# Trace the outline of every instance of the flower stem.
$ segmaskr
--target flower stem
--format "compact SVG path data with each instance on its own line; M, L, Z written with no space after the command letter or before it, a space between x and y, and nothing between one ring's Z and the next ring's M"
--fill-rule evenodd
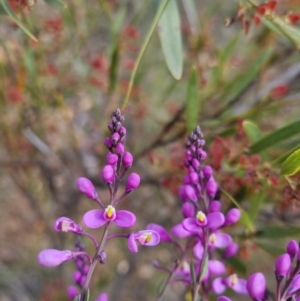
M89 269L85 282L83 286L82 291L80 298L80 301L84 301L88 290L93 273L98 261L98 257L103 250L105 244L107 240L109 224L109 221L105 226L105 227L101 240L100 244L96 250L96 251Z

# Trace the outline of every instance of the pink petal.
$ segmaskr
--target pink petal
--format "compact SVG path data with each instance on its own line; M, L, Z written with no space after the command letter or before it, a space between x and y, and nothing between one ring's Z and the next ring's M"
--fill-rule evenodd
M209 260L208 267L209 272L214 275L220 275L224 273L225 273L226 269L224 263L218 260Z
M106 223L107 221L104 219L103 214L104 216L104 211L100 210L91 210L84 214L83 219L84 224L89 228L96 228L100 227Z
M149 246L153 246L157 245L160 241L160 237L159 233L155 232L157 231L152 230L141 230L143 231L139 231L139 233L143 232L148 233L150 231L151 233L151 240L146 244L144 245Z
M215 233L215 247L220 248L226 248L232 241L232 240L231 236L225 233Z
M246 286L247 282L245 279L238 279L238 282L233 286L230 287L236 292L242 294L248 294Z
M112 221L118 226L124 228L130 227L134 225L136 221L136 217L135 216L132 212L124 210L121 210L116 212L116 218Z
M202 259L204 250L203 246L201 241L199 241L194 247L193 249L194 253L194 254L198 259Z
M190 232L193 233L198 233L201 228L200 227L197 223L195 218L189 217L191 218L187 218L182 221L182 226L185 230Z
M63 262L71 259L72 257L72 253L70 250L66 250L62 251L54 249L48 249L44 250L39 253L37 258L40 265L47 267L54 267L59 265Z
M226 290L226 286L223 282L223 279L219 277L219 278L214 279L212 284L212 288L215 293L217 294L221 294Z
M138 248L135 240L135 236L134 233L131 233L128 239L128 246L129 250L136 253L138 252Z
M165 241L167 242L171 241L171 238L166 229L160 225L152 223L153 224L148 224L146 228L148 230L153 230L157 232L159 234L160 238L161 241Z
M186 230L182 227L182 224L178 224L173 227L171 231L172 231L172 232L175 236L180 238L184 238L188 237L192 235L192 233Z
M219 228L224 224L225 220L225 219L224 215L220 212L213 212L207 215L207 227L210 229L215 230Z

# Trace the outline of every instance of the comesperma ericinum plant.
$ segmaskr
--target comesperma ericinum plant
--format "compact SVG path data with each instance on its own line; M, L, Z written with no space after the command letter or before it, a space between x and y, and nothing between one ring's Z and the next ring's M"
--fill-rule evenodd
M72 220L66 217L61 217L56 220L54 224L55 231L69 232L88 237L94 243L95 249L94 255L92 256L85 252L83 244L77 243L75 251L48 249L41 251L38 255L38 262L45 267L55 267L68 260L74 259L78 270L73 275L73 279L77 285L82 289L78 294L76 286L70 286L68 290L69 296L80 301L87 301L89 297L89 288L94 270L98 262L105 263L106 258L105 245L110 239L121 237L128 239L128 248L133 252L138 252L138 244L149 246L154 246L158 244L160 240L159 234L154 230L149 229L127 234L116 234L109 235L110 225L113 223L121 228L130 228L136 223L136 217L132 212L125 210L116 210L117 204L140 185L140 176L135 173L128 174L125 184L125 189L119 197L118 193L119 185L132 165L133 161L133 157L131 153L125 150L126 128L122 125L125 119L118 108L111 116L111 121L108 125L112 137L106 138L104 142L109 151L107 158L107 163L102 170L101 175L108 188L110 196L109 204L106 206L99 196L90 180L83 177L78 178L77 183L78 190L94 201L101 209L91 210L84 214L83 219L83 224L88 228L98 228L103 227L102 235L100 240L84 230L81 226ZM107 300L107 294L101 294L96 301L103 301Z

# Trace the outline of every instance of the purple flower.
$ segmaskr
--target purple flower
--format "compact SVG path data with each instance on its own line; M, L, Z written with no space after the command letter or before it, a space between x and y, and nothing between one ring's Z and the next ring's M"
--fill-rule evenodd
M236 243L232 242L232 243L229 244L231 245L228 245L224 253L224 257L227 258L234 256L238 251L239 247Z
M152 230L142 230L140 231L135 233L131 233L128 239L128 248L133 252L138 252L137 242L138 242L143 245L148 246L153 246L157 245L160 241L160 237L158 233L156 231Z
M97 194L94 187L92 183L89 179L83 177L79 177L76 182L77 184L78 190L84 194L89 198L91 199L95 199L97 196Z
M211 202L210 202L209 206L209 210L210 214L212 212L219 212L221 210L221 206L222 206L221 202L217 201L213 201Z
M114 170L112 166L111 165L107 165L103 167L102 172L102 177L105 183L108 184L112 184L114 180Z
M132 191L138 187L140 183L140 176L136 173L132 173L128 176L125 188L127 193Z
M277 277L286 277L290 270L291 264L291 259L289 254L287 253L285 253L278 257L275 263L275 273Z
M292 296L294 293L300 289L300 274L299 274L295 276L290 285L287 291L287 298Z
M81 234L83 231L82 227L74 222L74 221L66 217L61 217L57 219L54 224L54 229L59 232L69 232L77 234Z
M194 217L195 215L195 209L194 205L189 202L185 202L185 204L184 202L181 208L182 215L186 218L190 217Z
M257 300L263 300L266 288L266 283L264 275L261 273L254 273L248 279L246 287L249 295L252 299Z
M185 238L191 236L192 234L191 232L184 229L181 223L180 224L176 224L178 225L173 226L171 230L174 236L181 238Z
M224 263L218 260L209 260L208 265L208 269L210 274L215 275L220 275L225 273L226 269Z
M206 185L206 192L209 197L214 197L217 191L218 187L218 186L214 178L213 177L212 175L207 182Z
M171 238L169 234L165 228L160 225L152 223L147 225L146 230L153 230L157 232L159 234L160 238L161 241L170 242L171 240Z
M238 278L236 274L233 274L226 278L217 278L213 280L212 287L213 289L216 294L222 294L225 290L227 286L236 292L242 294L247 294L247 290L246 287L247 281L243 279Z
M72 253L70 250L66 250L62 251L54 249L47 249L42 251L38 254L37 259L40 265L47 267L54 267L59 265L63 262L72 259Z
M199 231L199 227L205 227L205 226L210 229L215 230L222 226L225 220L223 213L217 212L210 213L206 216L202 211L198 211L196 218L187 218L183 220L182 224L184 229L193 233L197 233Z
M202 171L204 176L204 177L208 178L208 179L212 176L213 172L212 168L209 166L204 166Z
M123 154L124 152L124 145L121 143L117 143L116 147L116 151L120 154Z
M134 225L136 221L136 217L133 213L129 211L123 210L116 211L114 207L110 204L104 211L102 210L92 210L85 213L83 217L83 221L86 226L90 228L96 228L100 227L106 223L111 221L113 222L118 226L124 228L130 227Z

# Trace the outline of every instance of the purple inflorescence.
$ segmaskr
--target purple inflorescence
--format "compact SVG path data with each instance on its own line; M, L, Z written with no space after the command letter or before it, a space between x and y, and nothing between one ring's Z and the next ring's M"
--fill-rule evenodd
M41 251L38 256L38 262L42 265L48 267L53 267L58 265L73 258L76 265L76 270L73 274L74 285L69 286L67 291L70 298L76 298L80 301L86 300L86 297L95 267L98 262L105 265L106 259L106 254L104 250L105 243L109 240L118 237L127 239L129 249L133 252L138 252L138 244L146 246L156 246L160 241L159 229L150 229L133 232L128 234L120 233L116 233L109 236L109 228L112 223L121 228L128 228L133 226L136 222L136 217L132 212L125 210L115 210L118 203L124 199L127 195L138 187L140 183L140 176L136 173L130 173L125 181L123 192L118 197L118 192L119 186L123 178L132 166L133 161L133 157L131 153L125 150L126 132L126 128L123 126L124 118L118 108L111 116L111 122L107 125L111 133L110 137L105 138L104 143L109 151L106 158L106 163L101 172L101 177L109 191L110 198L108 204L105 206L95 189L91 181L84 177L78 178L77 183L78 190L89 198L94 200L101 208L88 211L83 216L83 224L88 228L98 228L103 226L103 233L99 242L92 234L87 232L78 224L67 217L61 217L54 222L54 229L59 232L70 232L78 235L85 236L92 240L95 246L95 252L92 257L84 251L84 245L79 241L76 242L75 251L66 250L62 251L51 249ZM96 301L107 301L108 297L106 293L102 293Z
M231 236L223 231L224 227L234 224L240 219L240 210L236 208L230 209L225 215L221 210L221 203L218 197L218 186L213 174L213 170L210 166L203 164L208 154L202 149L205 144L200 127L197 127L189 136L186 143L186 154L184 162L187 172L183 179L183 183L179 190L179 195L182 201L181 208L183 219L180 224L175 225L172 230L170 235L165 228L151 223L146 229L154 229L161 234L161 240L169 243L173 243L178 249L180 253L180 258L170 272L172 276L168 282L182 281L183 283L192 285L193 295L193 300L197 300L197 297L200 286L205 292L205 296L212 292L219 294L223 293L226 288L231 288L236 292L242 294L247 294L246 285L246 280L239 278L235 274L231 275L226 275L226 268L222 258L227 258L235 255L238 251L238 245L233 242ZM216 259L216 249L222 249L225 251L220 259ZM185 265L194 265L195 276L192 276L190 268L183 268ZM188 243L181 244L175 238L187 239ZM190 249L193 253L193 257L185 254L191 254ZM157 262L155 266L160 266Z

